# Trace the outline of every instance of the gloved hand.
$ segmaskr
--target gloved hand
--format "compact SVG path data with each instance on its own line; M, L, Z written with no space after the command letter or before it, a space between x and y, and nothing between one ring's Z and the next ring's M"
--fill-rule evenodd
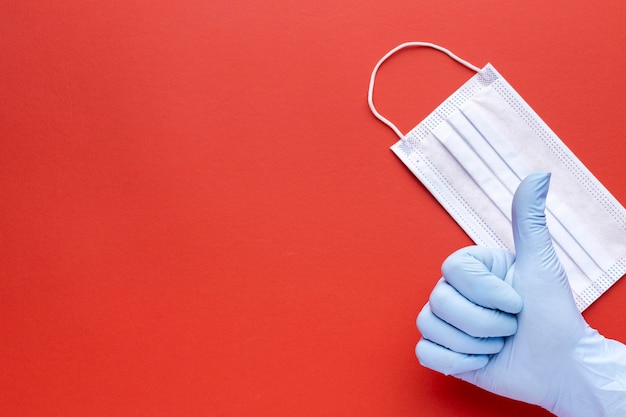
M559 416L568 417L626 416L626 345L605 338L589 327L576 308L565 273L554 250L545 221L545 202L550 180L549 174L536 173L523 180L513 199L512 221L516 255L503 250L472 247L460 250L450 256L442 266L443 277L436 285L429 300L420 313L417 321L422 337L416 347L416 353L422 365L445 374L450 374L497 394L541 406Z

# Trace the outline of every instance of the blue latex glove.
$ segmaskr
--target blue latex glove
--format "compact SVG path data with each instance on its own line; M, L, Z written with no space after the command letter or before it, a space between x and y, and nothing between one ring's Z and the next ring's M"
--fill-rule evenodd
M452 375L500 395L542 406L559 416L626 416L626 346L605 338L589 327L576 308L565 273L553 248L551 237L545 223L545 202L550 180L549 174L538 173L530 176L521 183L513 199L512 221L516 254L482 247L469 247L452 254L442 265L443 277L437 284L417 320L422 337L416 348L416 353L422 365L448 375Z

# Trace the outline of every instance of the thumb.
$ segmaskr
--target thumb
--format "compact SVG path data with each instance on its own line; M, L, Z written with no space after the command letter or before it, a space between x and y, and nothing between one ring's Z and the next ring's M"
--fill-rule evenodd
M546 199L550 183L550 173L534 173L525 178L521 183L514 195L512 209L512 223L516 257L515 265L517 269L527 272L533 277L551 279L558 277L559 281L567 281L562 267L552 244L552 239L547 226L545 213Z
M512 285L522 298L524 303L523 317L518 322L518 334L541 335L536 331L543 328L549 332L540 337L560 343L569 338L580 337L586 325L576 306L565 271L556 253L546 222L545 210L546 198L550 183L550 173L533 173L523 180L514 195L512 209L512 223L516 254L512 277Z

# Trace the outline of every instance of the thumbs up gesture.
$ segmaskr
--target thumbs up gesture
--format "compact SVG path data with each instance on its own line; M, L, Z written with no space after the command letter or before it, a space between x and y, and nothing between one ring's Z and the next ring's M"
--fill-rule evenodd
M421 364L434 370L457 377L494 393L541 406L559 416L626 416L626 345L605 338L589 327L577 309L564 271L555 252L545 218L545 203L550 181L550 174L536 173L523 180L513 198L512 224L516 253L481 247L469 247L453 253L442 265L443 276L433 290L427 303L418 316L417 323L422 336L416 347L416 354Z

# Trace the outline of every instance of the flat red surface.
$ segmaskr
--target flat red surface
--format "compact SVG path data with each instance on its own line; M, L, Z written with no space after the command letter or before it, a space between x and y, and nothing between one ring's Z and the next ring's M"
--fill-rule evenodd
M443 258L471 242L389 149L397 137L371 115L365 101L370 71L379 58L398 43L417 39L442 44L476 65L493 64L621 202L626 202L624 127L626 2L547 1L310 1L179 0L25 1L0 3L0 413L4 416L494 416L548 416L541 409L498 397L419 366L412 350L419 337L413 321L437 279ZM382 68L375 96L380 109L407 132L472 74L435 51L412 49L398 55ZM621 281L585 312L585 318L605 335L626 341L626 281Z

